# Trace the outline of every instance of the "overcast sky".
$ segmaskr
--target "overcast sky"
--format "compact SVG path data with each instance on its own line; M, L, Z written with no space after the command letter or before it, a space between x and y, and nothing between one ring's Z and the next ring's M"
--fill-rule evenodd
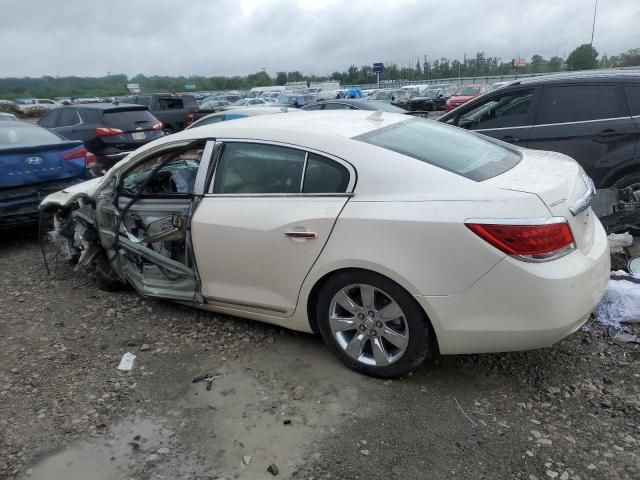
M431 61L435 57L461 58L479 51L508 60L518 55L528 58L537 53L547 57L568 55L578 44L590 42L594 0L217 0L55 0L0 0L0 77L55 75L102 76L107 73L189 75L245 75L264 68L273 77L278 70L321 74L379 61L410 65L426 54ZM600 53L615 54L640 46L640 0L599 0L594 45Z

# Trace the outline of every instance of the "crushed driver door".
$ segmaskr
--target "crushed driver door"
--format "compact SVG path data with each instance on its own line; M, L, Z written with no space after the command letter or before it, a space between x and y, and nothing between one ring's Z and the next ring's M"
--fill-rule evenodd
M197 195L194 189L199 172L208 168L214 141L189 142L147 155L135 162L133 166L119 175L111 187L100 193L96 209L96 214L102 244L107 246L107 251L111 264L122 279L128 281L141 295L181 301L201 303L199 280L194 260L191 238L190 223Z

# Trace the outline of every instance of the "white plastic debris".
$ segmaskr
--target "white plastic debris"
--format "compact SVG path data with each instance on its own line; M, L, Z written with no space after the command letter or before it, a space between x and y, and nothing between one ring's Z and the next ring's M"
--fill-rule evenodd
M610 279L606 291L600 303L594 311L594 317L601 323L617 326L621 323L640 323L640 285L637 281L622 279Z
M633 236L630 233L626 232L625 233L617 234L612 233L608 237L608 242L610 249L611 253L618 253L622 252L624 247L628 247L632 245L634 240Z
M118 369L122 371L129 371L133 368L133 363L136 357L137 356L129 352L128 352L123 355L119 364L117 368Z

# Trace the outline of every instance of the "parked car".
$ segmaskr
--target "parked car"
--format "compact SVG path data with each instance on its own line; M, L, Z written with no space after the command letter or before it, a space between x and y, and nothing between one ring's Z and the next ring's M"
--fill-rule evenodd
M409 106L409 102L412 97L413 93L411 91L400 89L384 89L386 90L381 90L367 97L367 100L374 100L385 101L397 106L405 109Z
M55 243L71 247L63 257L92 268L83 251L91 249L98 283L108 289L128 282L142 295L189 303L197 307L273 323L292 329L320 333L330 350L349 367L373 376L392 377L407 373L432 353L451 354L531 349L549 345L580 328L600 300L608 282L610 265L606 233L590 210L590 182L579 165L563 155L518 148L433 121L385 112L373 122L369 111L265 115L190 129L145 146L102 177L48 196L41 206L56 212L56 228L48 235Z
M53 100L47 99L32 98L30 99L20 99L16 100L17 107L19 111L26 114L37 111L47 111L55 108L59 106L59 104Z
M406 110L386 102L366 99L338 99L334 100L328 100L318 101L301 107L301 110L307 111L326 110L365 110L376 111L380 110L385 112L398 113L406 113Z
M0 112L0 121L18 121L18 118L14 115L10 113L2 112Z
M150 141L163 136L162 123L149 112L146 107L132 104L88 103L61 107L51 111L39 120L38 124L52 131L69 140L79 140L83 142L87 150L95 156L95 163L91 166L91 170L94 175L98 176L134 150Z
M203 112L214 113L223 109L231 105L231 103L225 100L208 100L199 105L199 112L201 113Z
M221 122L260 115L265 115L282 113L297 112L297 109L289 109L278 106L255 106L253 107L245 107L214 113L203 117L187 127L187 129L190 129Z
M292 92L286 92L280 94L276 99L276 104L278 105L297 108L300 108L305 105L313 103L317 97L315 95L298 93Z
M246 98L240 99L234 102L226 108L228 109L232 109L240 107L257 106L264 105L268 105L271 103L264 99L256 97Z
M410 99L408 106L408 110L413 111L427 111L444 110L447 101L450 97L451 93L442 88L428 88L423 90L416 96Z
M155 117L162 122L164 134L168 135L180 131L190 124L197 120L199 107L194 97L190 95L154 93L155 94L142 94L126 97L122 100L126 103L136 104L145 106L151 113Z
M489 85L481 84L476 85L463 85L446 101L445 110L447 112L481 95L490 91L491 87Z
M621 230L640 223L640 126L638 120L640 113L640 72L610 72L574 73L521 79L472 101L441 117L440 121L484 134L522 147L559 152L574 158L592 179L599 190L599 197L595 209L600 217L613 216L603 221L607 227ZM626 216L635 212L635 218Z
M2 120L0 126L0 226L9 227L37 220L39 203L49 194L86 180L86 166L93 162L93 156L83 147L82 142L66 140L56 134L36 125L27 122Z

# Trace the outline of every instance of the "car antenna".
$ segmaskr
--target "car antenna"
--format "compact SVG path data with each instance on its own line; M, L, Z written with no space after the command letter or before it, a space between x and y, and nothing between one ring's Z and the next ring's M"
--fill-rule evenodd
M382 110L378 110L366 117L367 120L376 121L383 121L383 120L382 116L383 112Z

